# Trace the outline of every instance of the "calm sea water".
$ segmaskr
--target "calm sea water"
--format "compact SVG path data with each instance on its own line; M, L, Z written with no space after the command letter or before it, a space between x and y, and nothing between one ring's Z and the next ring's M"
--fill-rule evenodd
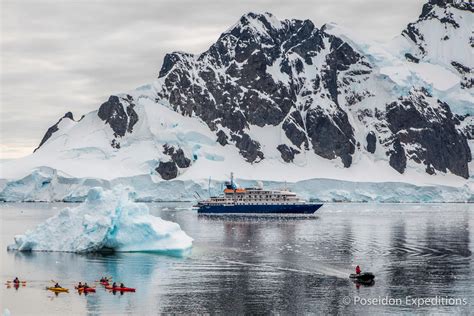
M332 314L363 313L372 314L413 312L451 314L472 312L474 305L474 205L458 204L417 205L327 204L311 218L240 217L201 217L185 203L163 204L148 204L153 214L179 223L186 232L195 239L192 251L188 257L178 258L152 254L80 255L63 253L14 253L5 251L14 235L21 233L55 214L67 205L42 203L14 204L5 203L0 205L1 232L0 249L2 281L17 276L28 281L27 286L16 290L2 285L0 307L3 312L7 307L12 315L97 314L215 313L236 314L248 313ZM99 287L97 293L84 296L74 292L56 295L44 289L54 280L71 289L77 280L92 283L104 274L137 289L136 293L112 294ZM356 264L377 274L374 286L359 286L347 278ZM432 298L431 305L413 306L411 298ZM391 305L384 301L391 298ZM448 307L441 299L448 300Z

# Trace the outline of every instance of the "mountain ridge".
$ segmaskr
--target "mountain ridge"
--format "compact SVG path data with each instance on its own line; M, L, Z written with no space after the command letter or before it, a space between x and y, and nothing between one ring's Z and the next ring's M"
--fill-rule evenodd
M135 174L151 174L158 180L184 179L200 173L194 169L206 167L211 174L236 166L256 171L280 165L281 172L309 168L319 171L329 166L337 174L360 174L368 165L385 165L403 176L412 173L441 176L451 174L467 179L472 158L468 140L473 127L471 117L452 113L449 102L462 104L461 96L472 97L472 67L462 57L447 63L444 55L430 55L431 41L420 50L421 41L427 39L425 22L446 24L450 31L462 33L465 23L456 21L457 4L430 0L425 6L418 21L410 24L402 33L396 52L380 57L334 34L334 28L325 25L318 29L310 20L279 20L270 13L248 13L222 34L208 50L200 54L174 52L166 55L157 78L153 83L127 93L114 95L80 121L61 120L50 128L33 155L19 163L24 171L47 163L60 170L69 161L77 167L87 163L110 164L110 171L119 177L130 161ZM419 66L435 68L456 78L444 85L424 82L426 78L415 71ZM409 76L403 78L392 69L408 69ZM442 10L452 20L440 21L439 15ZM391 177L399 178L385 167L380 167ZM472 7L465 9L463 4L461 11L472 15ZM423 37L408 35L414 30ZM429 13L438 12L434 22ZM260 176L271 177L266 170ZM389 58L397 62L388 65ZM450 41L459 39L453 35Z

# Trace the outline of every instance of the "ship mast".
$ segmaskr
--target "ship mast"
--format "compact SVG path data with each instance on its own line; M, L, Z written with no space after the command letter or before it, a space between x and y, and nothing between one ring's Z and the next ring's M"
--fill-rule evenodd
M231 172L231 186L233 190L233 194L232 197L235 204L236 201L236 188L234 184L234 174L235 173Z
M210 198L211 196L211 177L209 177L208 184L208 192Z

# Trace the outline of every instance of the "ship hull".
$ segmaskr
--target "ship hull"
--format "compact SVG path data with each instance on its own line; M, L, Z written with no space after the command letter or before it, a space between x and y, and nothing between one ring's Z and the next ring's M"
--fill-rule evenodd
M316 212L323 204L301 204L297 205L201 205L198 209L198 213L205 214L312 214Z

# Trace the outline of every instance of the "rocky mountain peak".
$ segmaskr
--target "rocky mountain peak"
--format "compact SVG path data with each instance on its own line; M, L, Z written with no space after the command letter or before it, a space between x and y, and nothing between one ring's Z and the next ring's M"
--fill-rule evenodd
M349 87L351 80L339 81L338 74L354 68L351 75L362 76L370 72L370 66L366 60L341 39L318 30L311 21L293 20L278 21L273 15L249 13L243 16L236 25L223 34L211 48L197 57L174 53L166 56L160 75L163 85L157 99L166 100L180 113L187 116L196 115L206 122L220 140L234 143L249 162L257 162L264 159L260 143L249 136L247 131L251 126L280 125L295 148L289 148L284 152L299 152L298 148L312 148L317 154L329 159L340 157L347 168L351 165L351 156L354 152L355 143L347 115L340 106L339 94L342 87ZM331 142L320 136L324 132L331 134Z
M263 164L270 159L286 164L305 166L308 161L328 161L338 169L351 168L362 159L386 162L387 167L404 174L408 168L421 168L429 174L450 172L465 178L469 177L469 163L472 159L466 138L448 104L441 101L420 81L412 89L404 87L382 74L381 67L354 42L332 34L323 26L320 30L309 20L279 20L270 13L246 13L207 50L197 55L181 52L174 52L166 55L157 79L148 90L139 89L129 94L112 96L101 105L96 115L99 119L99 126L106 125L113 132L107 141L113 148L113 154L123 151L123 146L133 146L133 142L144 139L154 144L164 144L162 149L142 165L152 166L150 171L167 180L172 179L200 164L199 159L219 161L223 152L235 154L231 161L246 164ZM450 67L467 78L471 72L470 55L465 53L470 49L467 11L459 9L455 2L429 1L417 22L411 23L403 33L409 43L411 60L436 63L442 67ZM197 136L191 137L180 124L196 120L204 130L217 153L200 153L201 143L193 143ZM167 125L150 107L163 107L175 115L174 120L179 123ZM157 117L142 117L154 112ZM160 134L152 134L159 126Z
M35 152L49 139L50 139L53 134L59 130L59 126L62 121L66 119L73 121L75 121L73 116L72 112L66 112L63 117L59 119L57 123L56 123L50 127L48 129L46 132L37 148L34 149L34 153Z
M423 7L422 11L421 16L425 16L426 15L436 6L443 8L452 7L462 10L465 10L473 12L474 7L473 4L472 0L429 0Z
M252 29L258 33L262 34L266 32L270 32L276 30L280 30L284 28L284 24L277 18L272 14L268 12L260 13L248 12L242 16L236 24L232 27L226 32L232 33L234 30L247 28Z
M401 34L414 46L412 50L406 54L407 59L414 62L421 60L425 60L434 63L442 64L456 71L461 67L453 66L453 63L472 69L474 65L472 61L472 54L467 47L473 47L472 32L474 6L471 1L447 0L430 0L424 5L421 13L417 21L409 24ZM459 49L459 47L464 47L467 49Z

